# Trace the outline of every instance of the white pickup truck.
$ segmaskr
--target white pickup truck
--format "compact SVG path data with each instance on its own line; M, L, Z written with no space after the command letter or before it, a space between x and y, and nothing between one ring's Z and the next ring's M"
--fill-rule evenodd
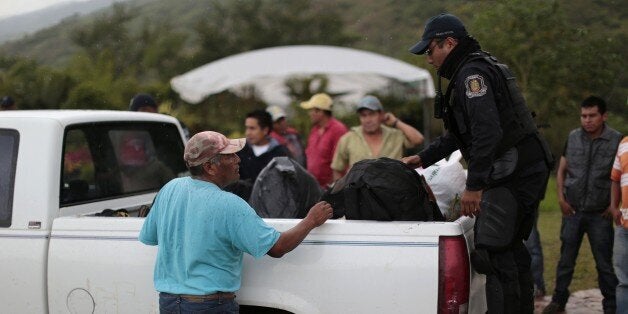
M184 146L183 133L176 119L161 114L106 111L0 111L0 248L0 313L158 313L158 293L154 290L152 279L156 248L141 244L136 238L145 219L137 216L141 205L150 205L159 188L172 177L188 175L181 157ZM280 259L267 257L254 261L249 255L245 258L242 288L236 295L243 313L484 313L486 309L484 293L484 276L473 272L469 262L469 253L473 248L473 220L463 217L454 222L389 222L333 220L316 229L292 252ZM268 223L280 231L287 230L299 221L291 219L265 219ZM124 208L130 217L105 217L96 214L108 212L120 213Z

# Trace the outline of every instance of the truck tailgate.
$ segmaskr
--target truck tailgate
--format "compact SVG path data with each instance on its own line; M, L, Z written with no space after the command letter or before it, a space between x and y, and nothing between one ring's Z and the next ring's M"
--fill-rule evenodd
M260 305L273 308L278 308L297 313L436 313L438 297L438 247L439 235L462 235L461 225L456 223L384 222L332 220L313 231L300 246L280 259L265 257L255 262L249 255L245 261L242 288L238 295L238 302L243 305ZM296 221L268 219L269 223L280 231L285 230L294 225Z

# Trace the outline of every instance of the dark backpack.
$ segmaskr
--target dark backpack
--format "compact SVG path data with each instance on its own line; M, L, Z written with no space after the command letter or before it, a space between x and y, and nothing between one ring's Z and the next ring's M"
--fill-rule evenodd
M251 195L249 199L249 203L261 218L304 218L307 214L309 210L320 198L322 194L322 190L315 178L295 160L288 157L274 157L260 173L254 183Z
M400 161L387 158L361 160L354 164L348 173L323 195L322 200L329 202L334 207L334 218L345 216L347 219L392 221L445 221L443 217L423 177Z

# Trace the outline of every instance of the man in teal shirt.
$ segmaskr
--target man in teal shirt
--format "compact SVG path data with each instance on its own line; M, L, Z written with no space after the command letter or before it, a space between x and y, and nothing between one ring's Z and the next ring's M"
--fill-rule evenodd
M267 254L273 257L280 257L298 246L311 230L322 224L333 215L329 203L321 202L314 205L306 217L292 229L281 233L266 224L245 201L233 194L222 190L224 186L239 179L239 160L236 154L244 145L244 139L229 139L217 132L208 131L195 134L185 146L184 158L192 177L177 178L166 184L157 195L150 212L139 235L139 240L148 245L159 245L154 273L155 289L160 292L160 313L184 313L211 309L210 313L237 313L239 308L234 293L240 288L243 253L247 253L258 259Z

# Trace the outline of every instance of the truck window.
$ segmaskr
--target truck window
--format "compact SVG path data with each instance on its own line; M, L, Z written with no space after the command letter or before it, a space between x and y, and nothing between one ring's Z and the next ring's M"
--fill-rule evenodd
M175 177L173 171L162 162L155 152L155 148L149 132L142 130L113 130L108 133L113 146L120 172L121 186L123 193L130 193L154 189L158 189L170 180Z
M77 129L68 131L64 143L63 173L62 177L63 179L62 198L63 201L79 201L89 199L91 189L92 193L96 184L94 172L94 165L91 153L83 130Z
M0 227L10 227L12 216L12 208L14 183L16 168L17 152L19 141L19 134L16 130L4 129L0 129L0 156Z
M74 125L66 130L64 138L64 163L61 186L61 206L125 196L159 190L163 185L175 177L187 175L187 169L182 159L184 146L178 128L173 124L149 122L121 122L117 123L94 123L82 125Z

